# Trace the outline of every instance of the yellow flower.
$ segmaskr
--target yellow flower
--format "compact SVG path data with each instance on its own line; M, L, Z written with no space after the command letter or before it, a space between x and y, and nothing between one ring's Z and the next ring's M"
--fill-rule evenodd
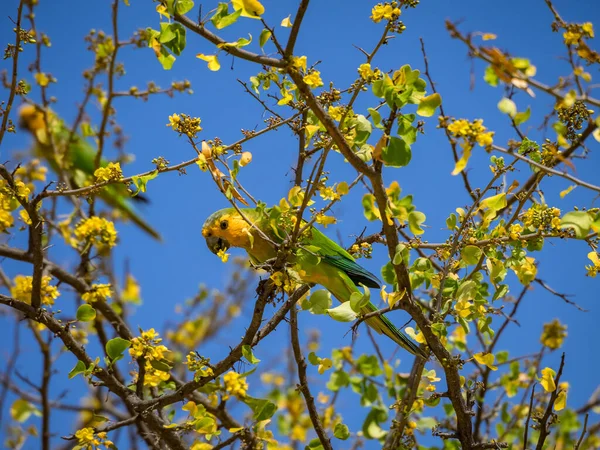
M105 167L101 167L97 169L94 173L97 182L101 182L121 179L123 176L122 170L119 162L115 163L109 162Z
M379 77L380 73L379 69L376 68L375 70L372 69L370 64L368 63L364 63L359 66L358 70L359 74L363 80L367 81L371 81L375 78Z
M509 230L509 234L511 239L515 240L519 239L522 232L523 232L523 228L522 225L518 224L514 224L510 226Z
M82 300L88 303L92 303L98 301L104 301L112 296L111 285L109 284L93 284L90 290L82 295Z
M374 6L372 10L372 14L370 18L372 19L374 23L378 23L384 19L389 21L397 19L401 15L401 10L397 6L397 2L391 3L380 3Z
M293 57L292 60L292 64L293 66L306 72L307 68L307 57L305 56L301 56L299 57Z
M494 132L487 132L483 133L479 133L476 137L476 140L479 145L483 147L490 147L493 143L493 138Z
M469 134L470 128L470 124L467 120L463 119L455 120L455 121L447 126L448 131L452 133L453 135L458 137L461 136L465 136Z
M225 252L227 251L224 249L220 249L217 254L217 255L221 260L223 263L227 263L227 262L229 258L229 254Z
M556 319L549 323L544 324L543 331L541 336L540 341L543 345L551 349L557 349L561 347L563 343L564 339L567 335L566 331L567 327L566 325L562 325L558 319Z
M123 301L133 303L139 304L141 301L141 289L135 278L131 274L127 274L125 281L124 287L121 296Z
M11 296L14 298L25 303L31 304L32 286L33 277L31 276L17 275L13 281L14 285L10 288ZM49 284L51 280L51 276L43 276L41 286L41 301L43 305L53 305L55 299L59 297L60 294L56 286L52 286Z
M312 70L311 72L303 77L303 80L309 87L314 88L318 87L323 86L323 82L320 75L320 72L316 70Z
M229 399L231 395L235 396L239 398L244 398L248 389L248 385L245 379L240 376L237 372L231 371L223 376L224 387L226 392L223 396L223 400Z
M336 121L340 121L342 118L344 111L344 107L340 106L329 106L328 111L328 112L332 119Z
M91 245L95 246L100 251L105 251L115 246L116 244L117 233L115 229L114 223L103 218L94 216L79 222L74 231L75 237L78 241L86 246Z

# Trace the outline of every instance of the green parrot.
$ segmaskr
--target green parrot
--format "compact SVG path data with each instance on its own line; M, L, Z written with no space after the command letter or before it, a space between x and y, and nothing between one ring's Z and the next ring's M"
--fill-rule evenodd
M308 237L301 242L317 254L318 259L311 254L293 256L289 262L297 266L299 276L303 282L322 285L341 302L349 301L352 294L359 291L357 285L361 283L366 286L376 288L381 287L378 278L357 264L350 254L315 228L311 227L308 231ZM233 208L227 208L218 211L209 216L203 225L202 234L210 251L216 254L223 252L230 247L240 247L246 250L253 263L261 263L276 257L276 251L272 244L260 234L256 228L260 229L273 243L283 241L271 224L268 214L262 214L251 208L240 208L246 218L253 223L253 227ZM428 355L417 345L398 329L386 318L382 315L368 318L365 322L378 333L386 335L399 345L414 355L427 359ZM360 310L364 314L378 310L371 302Z
M68 167L69 181L73 188L79 188L85 186L87 181L94 177L96 151L89 142L75 133L64 155L66 160L62 167ZM30 133L35 139L34 154L46 160L53 171L58 174L60 166L56 155L51 146L42 110L37 106L26 104L19 109L19 125ZM143 197L137 196L132 198L125 184L118 183L108 185L102 188L98 194L103 201L157 240L161 240L160 234L138 215L130 200L145 201ZM69 139L70 131L54 113L47 111L47 121L52 134L52 141L56 149L63 149ZM99 165L104 168L109 162L103 159Z

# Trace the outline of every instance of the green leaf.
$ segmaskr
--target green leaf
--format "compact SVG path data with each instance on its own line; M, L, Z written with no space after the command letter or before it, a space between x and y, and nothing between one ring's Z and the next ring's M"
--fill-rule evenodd
M258 422L269 419L274 415L278 408L275 404L270 401L266 399L260 399L247 396L242 401L248 405L252 409L253 413L253 419Z
M408 250L405 244L398 244L395 250L393 261L392 261L394 265L399 265L403 263L407 263L408 261Z
M591 216L588 212L584 211L573 211L564 215L561 219L561 228L570 228L574 230L576 238L580 239L584 239L588 234L592 225L593 221Z
M356 361L356 369L362 374L366 376L370 376L375 377L381 375L383 372L379 363L379 361L375 355L370 355L362 354Z
M80 360L78 360L74 368L69 372L68 377L70 379L74 378L76 375L84 373L86 370L86 366L84 362Z
M135 196L142 192L146 192L147 187L147 183L158 176L158 170L154 170L154 171L147 175L143 176L133 176L132 181L137 188L136 192L131 195Z
M500 111L501 112L508 115L512 118L513 116L514 118L517 113L517 109L516 105L513 100L512 100L508 98L502 98L498 104L497 106Z
M475 297L477 290L477 283L472 280L468 280L462 283L461 283L457 290L456 295L457 300L471 300Z
M482 254L482 250L478 247L473 245L466 245L461 251L461 257L462 261L469 265L474 265L478 263Z
M446 224L448 229L452 231L456 229L457 225L457 217L453 212L446 220Z
M319 315L320 314L325 314L327 309L331 307L332 303L331 294L326 290L321 289L314 292L310 297L308 301L303 302L302 309L308 309L311 313ZM307 304L305 308L305 303Z
M253 36L249 35L249 39L241 38L240 37L237 41L221 43L217 45L217 48L224 49L226 50L230 48L241 48L248 45L252 42L252 37Z
M404 167L410 163L412 155L410 146L403 139L393 136L389 138L388 146L383 148L381 157L383 162L390 167Z
M242 348L242 352L243 356L249 363L254 364L258 364L261 360L255 357L253 353L252 348L250 345L243 345Z
M364 436L368 439L380 439L384 437L386 433L379 424L385 422L388 416L386 411L381 408L373 408L368 414L363 425L362 429Z
M335 320L342 322L349 322L353 321L357 318L357 314L352 308L349 301L341 303L337 308L331 308L326 310L327 314Z
M308 359L311 365L319 365L321 361L321 358L318 357L315 353L316 352L310 352L308 356Z
M385 128L381 122L382 119L380 114L376 109L372 108L368 108L369 114L370 114L374 124L376 128L383 130L385 129Z
M522 112L518 112L514 117L513 119L515 123L515 125L520 125L525 122L530 118L531 112L530 108L528 107L526 111Z
M159 38L159 42L173 52L175 55L179 56L184 49L186 44L186 29L180 24L175 22L168 24L164 22L161 25L161 30Z
M487 198L482 200L480 204L482 208L486 208L492 211L496 212L506 207L507 206L506 193L502 193Z
M131 346L131 341L117 337L110 340L106 344L106 352L109 358L114 361L120 359L122 356L124 351Z
M393 265L389 262L387 264L382 267L381 272L382 277L385 282L389 284L394 285L396 282L396 276Z
M220 3L215 14L210 20L217 29L222 29L235 23L240 16L243 10L239 9L230 14L229 15L228 3Z
M168 374L172 368L168 360L164 359L160 360L152 359L150 361L151 366L155 369L163 372L167 372Z
M422 98L418 106L417 111L417 115L424 117L430 117L434 114L436 109L441 105L441 97L439 93L435 93L431 95Z
M354 127L356 131L356 135L353 143L359 147L367 141L372 132L372 126L370 121L363 115L357 115L357 117L351 121L350 125Z
M327 389L331 390L332 392L336 392L343 387L347 387L350 383L350 378L348 374L341 369L332 373L328 382L326 385Z
M509 289L508 285L505 285L499 284L492 298L492 301L502 298L508 294L509 290Z
M484 76L484 81L490 85L490 86L495 87L498 85L499 78L498 77L492 66L488 66L485 71Z
M334 437L341 440L346 440L350 437L350 433L349 429L347 425L341 423L337 423L334 429Z
M93 320L96 316L96 312L94 308L90 305L88 304L82 304L77 310L76 314L76 318L78 321L87 322Z
M365 290L364 294L360 292L353 292L350 297L349 303L352 310L357 313L360 313L362 309L370 302L370 289L366 286L362 285Z
M408 223L410 231L415 235L420 235L424 233L424 230L419 226L427 219L424 213L417 211L411 211L408 216Z
M272 33L268 30L267 29L263 29L260 34L259 39L259 44L262 49L264 46L270 38Z
M193 0L177 0L175 3L175 12L180 15L183 15L190 11L194 6L194 4Z

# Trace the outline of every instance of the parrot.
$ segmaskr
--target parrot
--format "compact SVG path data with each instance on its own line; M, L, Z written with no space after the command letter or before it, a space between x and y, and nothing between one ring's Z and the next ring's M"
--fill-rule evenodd
M305 283L318 284L324 287L341 302L349 301L352 294L360 291L358 287L359 283L371 288L380 288L380 282L377 277L359 265L348 252L317 229L311 226L307 231L309 236L301 241L303 245L310 247L311 252L316 253L317 259L311 254L302 257L302 252L290 257L289 262L296 265L300 279ZM232 247L244 248L253 263L259 264L276 257L276 250L270 241L279 243L284 240L278 236L276 228L271 225L269 215L252 208L241 208L242 215L234 208L226 208L215 212L207 218L202 228L202 234L210 251L216 255ZM411 354L427 359L427 353L400 331L384 315L367 318L366 323L379 334L384 334ZM364 314L377 311L375 305L370 302L360 310ZM247 218L254 226L249 225L243 216Z
M50 144L43 113L40 107L32 104L25 104L18 110L19 126L29 132L35 140L34 154L46 160L54 172L58 174L60 166L55 153ZM94 176L96 151L91 144L81 136L75 133L64 154L67 164L70 184L74 188L84 187L87 181ZM148 201L144 198L139 196L131 197L126 186L120 183L108 185L100 189L99 196L104 202L118 211L155 239L161 241L161 236L143 219L137 213L130 200ZM52 141L59 150L66 145L70 135L70 131L58 117L51 111L47 111L47 121L52 134ZM99 167L105 167L109 162L102 159Z

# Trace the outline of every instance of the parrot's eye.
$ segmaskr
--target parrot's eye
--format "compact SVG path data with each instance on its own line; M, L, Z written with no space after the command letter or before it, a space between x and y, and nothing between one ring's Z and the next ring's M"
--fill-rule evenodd
M225 220L220 223L220 227L222 230L226 230L228 226L228 222Z

